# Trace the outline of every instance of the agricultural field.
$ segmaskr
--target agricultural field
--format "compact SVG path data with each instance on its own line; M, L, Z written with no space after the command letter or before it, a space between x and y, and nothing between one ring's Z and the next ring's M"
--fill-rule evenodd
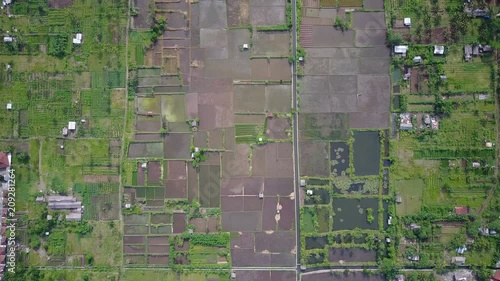
M394 55L391 63L392 103L393 118L390 145L390 191L395 194L398 225L403 232L400 238L398 260L407 267L422 267L432 265L438 268L450 265L453 257L462 256L466 258L465 266L491 266L496 263L494 251L489 249L498 243L490 235L489 231L498 229L498 211L491 202L497 185L498 161L498 105L496 73L497 69L496 50L482 47L497 46L490 28L493 22L488 15L497 9L483 2L448 1L387 1L386 8L390 28L388 38L391 45L404 45L409 48L405 56ZM478 7L485 15L476 15L471 12L470 6ZM411 28L404 24L404 18L411 18ZM442 54L436 51L440 46L445 47Z
M129 69L128 110L133 111L127 118L122 170L124 227L123 246L123 265L128 268L145 266L183 271L205 269L227 273L230 267L294 267L296 258L295 223L295 199L293 178L292 139L290 43L291 7L284 1L183 1L134 1L128 53ZM181 274L178 280L207 280L195 274L185 278ZM205 277L209 280L227 280L227 274L217 277Z
M376 265L383 257L387 247L383 242L388 226L389 215L395 216L394 206L389 196L389 175L388 171L389 145L390 85L390 54L385 46L386 28L384 13L379 11L383 9L383 1L367 1L366 9L375 10L371 12L358 11L363 7L363 1L304 1L300 29L300 44L307 55L305 61L299 65L300 77L299 82L300 111L298 119L299 135L300 169L303 191L300 214L301 238L301 264L311 268L343 265L360 266ZM341 274L337 276L330 273L328 280L347 280L351 278L365 278ZM302 274L304 280L327 280L320 274ZM340 19L349 27L343 30L332 25Z
M127 75L126 71L127 1L76 0L72 1L55 0L47 1L30 0L26 1L16 1L2 8L0 15L0 24L4 37L0 46L0 102L4 109L0 113L1 126L0 141L1 150L12 155L11 164L17 178L16 207L19 234L18 249L30 249L18 253L18 270L15 275L5 277L9 280L119 280L118 272L97 272L85 270L70 274L64 267L78 267L87 268L93 266L115 268L121 264L120 192L120 171L125 112ZM81 202L81 208L57 207L46 203L49 197L55 195L67 196L77 203ZM48 270L32 272L26 268L58 266L64 269L56 272ZM35 277L29 274L40 274Z

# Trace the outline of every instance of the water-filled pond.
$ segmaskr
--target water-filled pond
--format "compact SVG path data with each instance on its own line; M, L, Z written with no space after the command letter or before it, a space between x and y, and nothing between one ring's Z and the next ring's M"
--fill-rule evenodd
M354 156L354 175L359 176L378 175L380 171L380 156L381 152L379 131L355 131L354 134L353 152Z
M378 207L379 206L378 199L374 198L353 199L343 198L335 198L333 201L333 210L335 214L334 218L333 227L333 231L342 230L351 230L355 228L378 230L378 216L379 212ZM368 222L368 209L370 207L373 218L372 223Z

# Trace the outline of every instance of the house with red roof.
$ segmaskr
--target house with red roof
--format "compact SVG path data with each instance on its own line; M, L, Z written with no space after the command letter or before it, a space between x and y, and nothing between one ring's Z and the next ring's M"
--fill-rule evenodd
M456 209L454 210L456 215L467 215L469 212L468 207L458 206L454 208Z
M8 168L11 164L11 155L10 153L0 152L0 170L3 170Z
M494 275L493 275L492 279L489 280L493 281L500 281L500 270L496 270Z

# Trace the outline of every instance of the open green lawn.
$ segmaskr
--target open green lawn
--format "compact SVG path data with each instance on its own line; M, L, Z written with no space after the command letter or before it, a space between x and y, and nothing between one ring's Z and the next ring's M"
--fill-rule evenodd
M491 91L491 68L489 64L482 61L480 57L475 57L472 61L466 62L463 61L463 50L461 45L454 45L449 48L449 53L447 57L447 61L444 67L444 71L447 78L448 89L454 91L474 92L475 91Z
M439 237L439 242L444 243L442 244L448 243L453 239L455 235L461 231L461 227L444 227L441 229L441 233Z
M94 266L119 266L121 259L121 233L119 223L115 221L112 226L109 222L100 221L98 222L92 222L93 230L91 234L84 237L80 237L76 234L71 233L67 235L66 250L66 255L84 255L90 252L94 258Z
M425 185L423 179L415 178L417 179L405 180L401 180L396 182L396 184L398 195L401 195L402 199L402 203L397 205L397 210L398 214L404 215L414 213L419 211L421 207L422 203L423 192Z
M306 233L314 232L315 230L315 225L317 222L317 217L316 213L313 208L303 207L303 212L301 218L301 229Z

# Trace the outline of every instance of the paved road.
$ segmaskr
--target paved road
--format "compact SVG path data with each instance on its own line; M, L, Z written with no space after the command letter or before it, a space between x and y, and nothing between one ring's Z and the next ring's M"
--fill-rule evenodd
M295 114L293 114L293 149L294 171L295 197L295 209L296 213L295 217L296 239L296 253L297 271L300 271L300 198L300 184L299 161L298 127L298 117L297 94L297 70L296 59L292 64L292 107L294 110ZM297 23L296 8L297 10L296 0L292 0L292 48L292 53L296 58L297 52Z

